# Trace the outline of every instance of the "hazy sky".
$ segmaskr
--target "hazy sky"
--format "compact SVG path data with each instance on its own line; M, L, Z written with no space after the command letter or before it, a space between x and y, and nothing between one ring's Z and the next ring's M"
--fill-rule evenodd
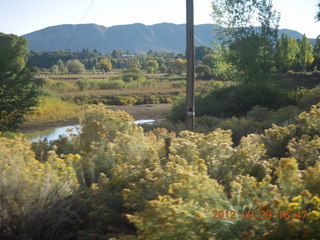
M11 33L18 35L24 34L50 26L62 24L96 23L101 25L108 26L135 23L143 23L149 25L162 22L185 23L185 8L186 0L94 0L92 5L83 21L82 20L90 5L93 0L0 0L0 32ZM281 14L280 28L289 28L306 34L310 38L316 38L320 33L320 23L315 23L314 18L318 9L316 5L320 0L273 0L274 5L274 9L278 10ZM208 23L214 23L210 16L211 6L211 0L194 0L195 10L195 24Z

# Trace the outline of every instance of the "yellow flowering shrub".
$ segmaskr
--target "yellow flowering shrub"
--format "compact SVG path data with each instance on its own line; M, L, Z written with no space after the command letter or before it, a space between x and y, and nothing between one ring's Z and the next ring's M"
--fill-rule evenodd
M318 135L320 135L320 120L319 122L320 116L320 103L316 104L318 105L314 105L310 107L310 111L301 113L298 117L299 122L299 126L304 134L307 134L311 136Z
M297 123L286 126L273 126L262 134L251 134L241 139L239 145L233 146L231 131L218 129L208 134L204 134L182 131L178 136L163 129L156 129L152 132L144 133L142 128L134 124L132 117L123 112L114 112L101 105L89 107L81 119L82 133L72 141L67 143L69 149L78 154L68 155L62 145L56 144L56 152L47 151L45 163L40 163L34 159L33 153L23 141L1 139L4 147L0 149L0 161L1 189L8 192L3 199L0 218L10 222L9 215L28 215L26 209L34 209L34 196L49 196L52 192L56 194L52 199L62 199L74 193L78 183L82 186L76 203L78 216L81 221L79 235L79 239L145 240L174 240L193 239L197 240L252 239L320 239L320 171L319 150L320 146L319 133L320 106L313 106L309 112L302 113L297 119ZM214 217L213 211L220 212L219 217ZM13 189L23 189L19 193ZM56 153L66 154L57 157ZM230 214L237 217L232 219Z
M304 135L298 140L294 138L290 143L289 142L288 149L291 155L292 156L298 161L300 170L301 169L305 169L310 166L314 166L320 159L320 137L316 135L316 136L312 137L308 135Z
M57 157L53 152L49 154L49 160L45 163L41 163L34 158L34 153L30 150L30 146L23 138L8 139L0 136L0 222L0 236L6 237L10 236L14 236L18 239L44 239L44 236L51 240L53 236L59 236L63 239L66 239L62 236L70 231L64 228L70 224L69 220L73 218L72 214L65 209L70 207L70 203L67 199L76 191L78 186L76 176L71 163L78 161L80 156L78 155L70 155L63 159ZM60 230L55 228L60 226Z

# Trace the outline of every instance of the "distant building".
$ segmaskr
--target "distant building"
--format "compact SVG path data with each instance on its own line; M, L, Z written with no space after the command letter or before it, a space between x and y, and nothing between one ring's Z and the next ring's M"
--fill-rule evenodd
M135 58L135 55L131 54L132 55L126 54L122 54L121 57L122 58L130 59Z

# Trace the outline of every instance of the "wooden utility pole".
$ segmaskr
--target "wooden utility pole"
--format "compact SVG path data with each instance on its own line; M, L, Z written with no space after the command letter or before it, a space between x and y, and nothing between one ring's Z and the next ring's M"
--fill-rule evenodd
M187 48L186 52L187 62L187 89L186 96L187 108L186 125L186 129L190 131L194 131L195 125L195 108L194 83L195 69L194 36L194 7L193 0L186 0L187 18L186 30L187 40Z

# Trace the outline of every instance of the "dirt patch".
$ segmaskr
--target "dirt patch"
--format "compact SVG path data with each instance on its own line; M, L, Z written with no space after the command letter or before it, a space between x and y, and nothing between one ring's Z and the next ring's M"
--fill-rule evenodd
M111 106L108 108L115 111L119 110L124 111L128 113L132 116L133 116L135 120L148 119L159 119L166 118L166 117L169 113L171 109L171 104L148 104L144 105L124 106Z
M107 108L116 111L120 110L128 113L133 116L135 120L148 119L163 119L168 115L171 110L171 104L145 104L147 105L124 106L111 106ZM71 125L75 125L79 124L78 118L75 118L62 121L47 123L39 125L23 125L19 128L21 133L29 133L47 130L48 129L67 126Z

